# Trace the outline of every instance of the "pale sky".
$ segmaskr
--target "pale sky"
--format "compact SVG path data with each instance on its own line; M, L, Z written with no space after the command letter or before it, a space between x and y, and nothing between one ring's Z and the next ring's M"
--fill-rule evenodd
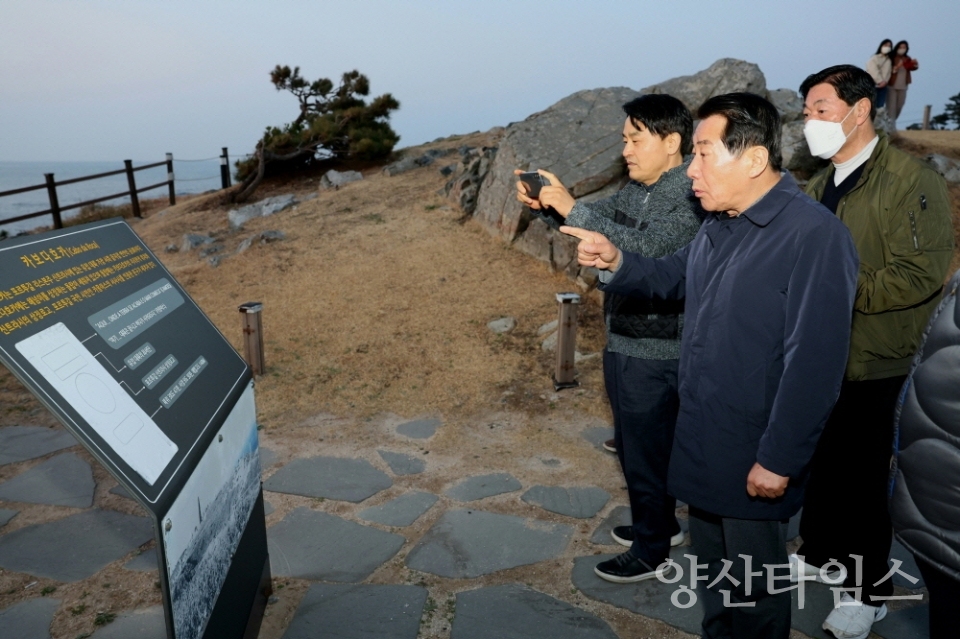
M479 0L468 2L433 0L250 1L246 0L0 0L0 161L159 160L166 151L186 160L214 157L227 145L232 155L250 151L266 126L288 123L298 115L295 97L274 90L268 73L276 64L298 66L309 81L324 76L337 81L343 72L356 68L370 78L372 96L390 91L402 106L390 119L404 146L518 121L581 89L615 86L638 88L704 69L722 56L758 63L770 88L797 88L806 75L839 62L864 66L882 39L908 40L919 63L898 125L920 120L926 103L938 114L951 95L960 93L960 0L917 0L913 2L818 0L795 2L744 0L571 1Z

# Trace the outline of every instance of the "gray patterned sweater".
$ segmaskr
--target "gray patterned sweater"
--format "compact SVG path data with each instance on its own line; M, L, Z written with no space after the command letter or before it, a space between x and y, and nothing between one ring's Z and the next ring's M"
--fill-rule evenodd
M704 215L698 201L691 192L691 180L685 175L690 161L689 157L683 164L664 173L656 183L649 188L633 180L611 197L591 203L577 202L566 219L565 224L601 233L623 251L635 252L648 257L660 257L672 254L690 242L697 233ZM634 357L659 360L680 358L680 334L674 339L628 337L611 331L611 316L609 305L605 305L605 318L607 329L607 350ZM682 334L682 313L679 319L679 329Z

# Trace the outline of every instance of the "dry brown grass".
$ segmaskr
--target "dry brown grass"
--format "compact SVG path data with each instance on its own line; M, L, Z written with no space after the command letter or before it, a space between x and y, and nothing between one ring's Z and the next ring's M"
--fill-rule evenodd
M556 317L555 293L573 288L569 280L494 239L473 222L460 223L461 214L434 193L445 181L434 166L391 178L370 170L362 181L325 193L290 210L248 223L243 231L230 232L223 207L189 211L178 206L134 226L235 346L241 348L239 303L262 301L267 374L258 380L258 400L263 423L269 428L300 420L319 411L361 417L387 411L409 416L470 414L499 401L504 391L514 390L514 397L533 387L539 396L549 379L553 359L541 354L536 329ZM216 268L193 253L165 253L161 248L189 232L213 234L225 247L221 264ZM584 306L580 346L585 352L601 350L603 340L596 303ZM233 255L242 240L265 230L283 230L287 239ZM506 314L517 318L518 326L511 334L497 337L485 325ZM316 179L283 186L297 189L301 198L316 188ZM284 190L273 187L256 194L258 198ZM604 411L600 403L584 407L593 412Z

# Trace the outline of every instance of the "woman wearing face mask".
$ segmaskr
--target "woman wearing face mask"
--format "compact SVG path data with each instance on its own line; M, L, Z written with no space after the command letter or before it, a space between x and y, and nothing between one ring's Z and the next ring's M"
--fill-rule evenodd
M918 62L907 55L910 45L905 41L899 41L893 51L891 76L888 83L887 110L894 123L902 111L905 100L908 86L911 82L911 72L918 69Z
M893 45L892 40L886 38L880 44L875 54L867 61L866 70L876 83L876 96L875 105L878 109L885 106L887 95L887 86L891 76L892 66L891 53Z

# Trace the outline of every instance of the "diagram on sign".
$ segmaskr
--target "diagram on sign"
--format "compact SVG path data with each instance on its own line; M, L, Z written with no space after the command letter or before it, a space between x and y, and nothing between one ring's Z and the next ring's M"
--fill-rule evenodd
M63 323L57 323L17 343L16 348L36 370L90 425L95 431L122 459L152 486L179 449L97 359Z

